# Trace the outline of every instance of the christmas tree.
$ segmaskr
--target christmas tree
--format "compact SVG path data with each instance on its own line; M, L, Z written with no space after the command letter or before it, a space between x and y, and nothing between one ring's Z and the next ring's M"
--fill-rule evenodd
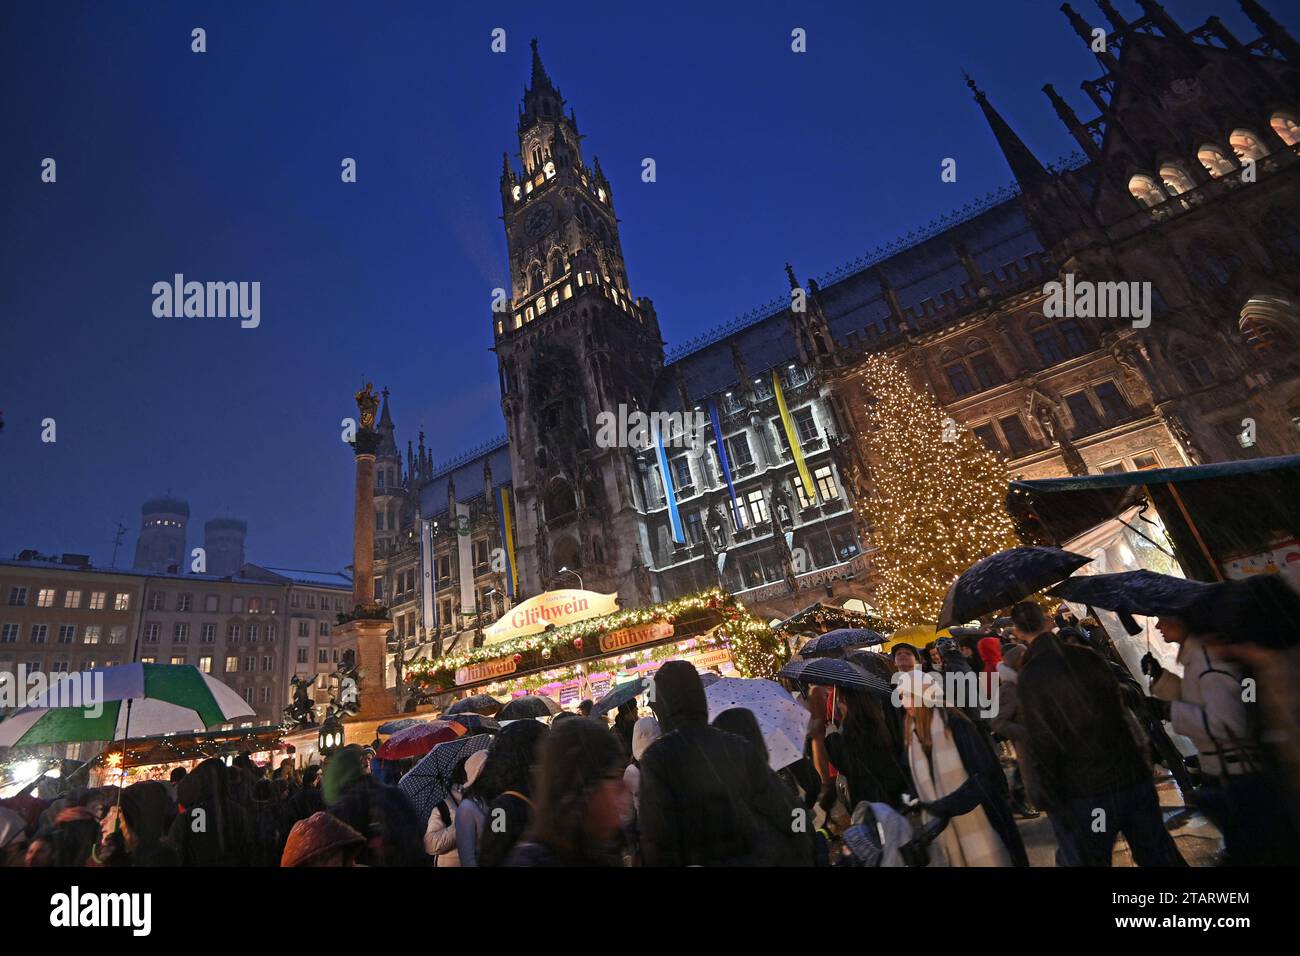
M945 414L929 394L918 390L895 361L883 356L870 357L863 372L868 426L861 440L870 466L870 495L860 506L872 530L874 562L879 578L876 605L884 617L901 624L934 623L952 579L982 558L1018 544L1010 517L1005 510L1007 480L1004 466L975 436Z

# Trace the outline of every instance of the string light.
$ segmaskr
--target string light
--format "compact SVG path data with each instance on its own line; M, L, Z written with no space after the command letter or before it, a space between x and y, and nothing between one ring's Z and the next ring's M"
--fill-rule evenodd
M937 619L945 594L956 576L982 558L1020 543L1006 508L1007 483L1003 464L970 432L950 419L930 395L915 388L897 361L878 354L867 359L862 373L864 390L874 398L864 407L869 426L862 438L871 469L872 494L858 505L870 528L876 551L872 558L880 579L875 599L882 616L900 625L932 623Z
M407 671L407 681L430 693L440 693L454 688L456 670L476 663L519 655L518 670L529 671L547 664L555 672L589 656L602 634L653 623L720 625L711 639L699 643L726 648L742 676L772 678L786 661L785 642L770 626L754 617L733 595L715 588L697 594L641 608L630 609L489 646L470 649L460 653L412 662ZM658 659L678 653L672 642L648 651ZM541 680L537 686L551 681Z

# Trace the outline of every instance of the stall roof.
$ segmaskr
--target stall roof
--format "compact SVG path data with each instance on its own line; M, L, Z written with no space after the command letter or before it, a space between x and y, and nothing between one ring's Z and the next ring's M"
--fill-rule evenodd
M1266 550L1282 539L1300 536L1300 455L1123 473L1011 482L1008 511L1023 522L1040 525L1049 540L1062 543L1131 508L1148 502L1156 507L1187 575L1202 580L1217 580L1221 575L1221 565L1233 558Z
M214 757L233 751L259 752L280 748L284 729L275 725L192 733L159 735L126 740L126 764L131 767ZM123 741L114 741L102 752L101 759L111 753L122 753Z

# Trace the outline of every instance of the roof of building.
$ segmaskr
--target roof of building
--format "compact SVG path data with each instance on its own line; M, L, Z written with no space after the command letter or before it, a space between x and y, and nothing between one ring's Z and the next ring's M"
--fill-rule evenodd
M142 507L142 515L161 514L171 514L182 515L188 518L190 514L189 504L184 500L168 495L149 499Z
M428 517L448 512L448 480L454 484L457 501L464 502L484 494L484 464L491 466L493 489L511 483L512 474L508 441L505 436L500 436L438 467L430 480L420 491L421 514Z
M71 564L56 560L32 559L0 559L0 566L7 566L65 571L77 573L100 574L180 581L190 581L216 584L227 583L246 585L269 585L282 586L289 583L309 584L314 586L352 589L352 580L346 574L330 572L293 571L282 575L278 570L245 563L240 575L222 576L207 574L164 572L132 568L99 567L91 564Z

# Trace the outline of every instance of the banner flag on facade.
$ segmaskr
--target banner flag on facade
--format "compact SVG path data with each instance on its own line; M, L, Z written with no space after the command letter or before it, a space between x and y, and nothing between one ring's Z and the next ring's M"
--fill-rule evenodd
M427 636L438 627L433 576L434 562L431 521L420 517L421 549L421 590L423 621Z
M458 566L460 582L460 606L463 614L473 614L476 606L472 552L470 509L468 505L456 501L455 508L455 521L454 525L458 540Z
M668 461L664 447L662 435L656 421L654 427L655 447L660 468L668 507L673 540L678 544L685 544L685 538L681 519L674 490Z
M802 452L801 444L784 396L779 377L779 370L774 369L772 373L774 390L784 431L786 436L804 488L804 497L808 502L818 503L818 496Z
M738 530L744 530L746 526L743 510L738 500L729 464L729 458L723 437L718 411L713 400L709 399L709 410L720 464L729 492L735 526Z
M503 485L499 491L499 504L498 513L500 528L500 534L506 561L505 578L508 595L513 601L517 592L517 576L513 533L512 506L509 488Z

